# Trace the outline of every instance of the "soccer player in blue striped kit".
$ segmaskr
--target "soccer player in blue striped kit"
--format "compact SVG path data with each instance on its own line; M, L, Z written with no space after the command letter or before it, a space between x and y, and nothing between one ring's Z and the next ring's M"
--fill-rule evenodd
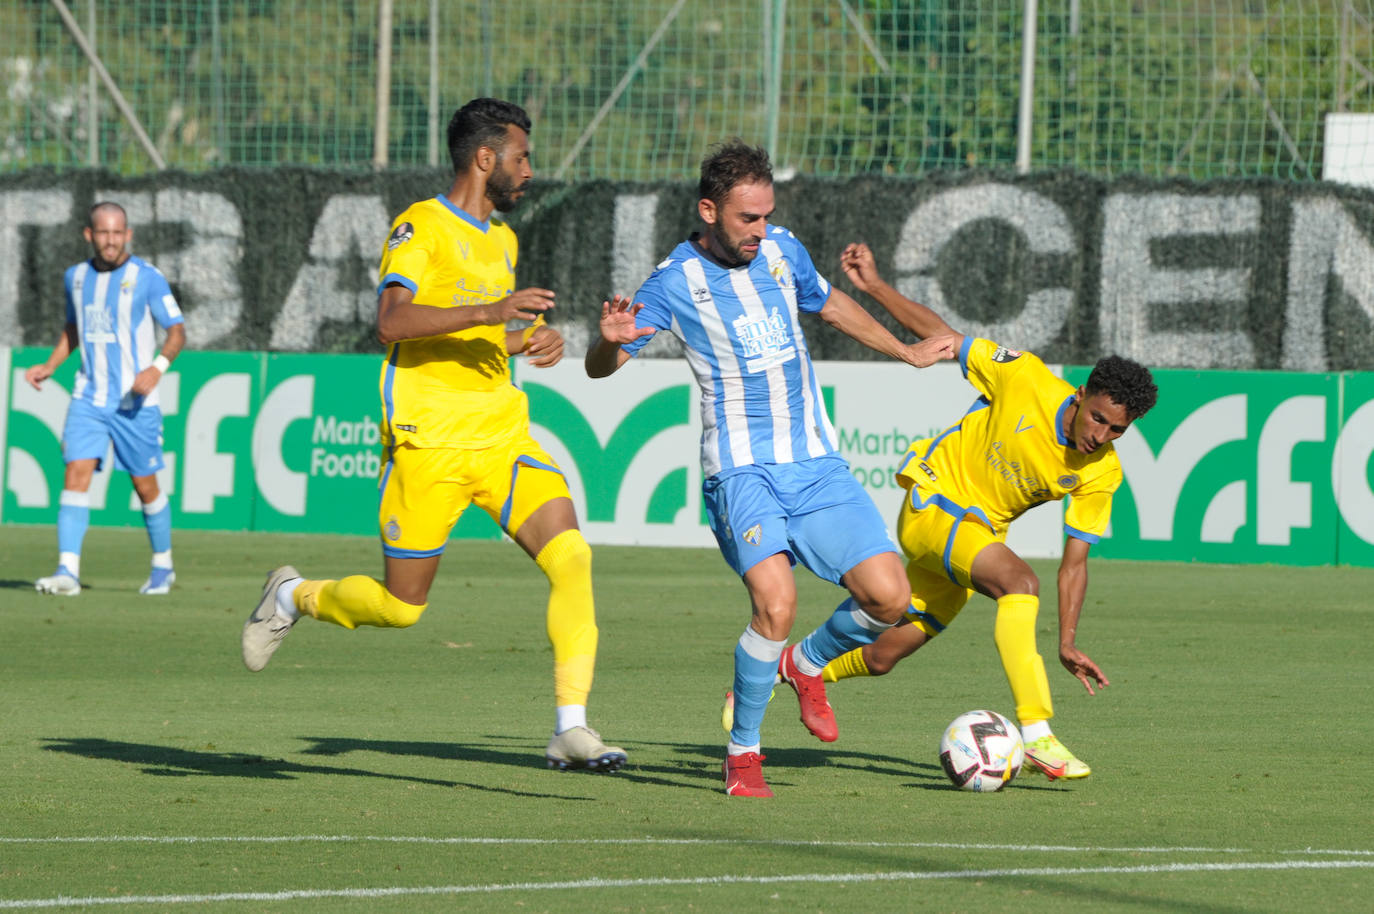
M798 693L805 725L823 740L834 740L838 732L818 675L830 660L874 639L903 616L911 599L903 565L885 522L840 455L799 321L800 312L816 313L831 326L880 353L920 368L954 356L953 337L936 337L904 345L853 300L819 275L806 249L787 229L768 224L775 208L771 166L766 151L733 140L716 148L702 163L698 208L702 229L677 246L631 299L618 295L603 305L599 338L588 350L585 366L589 377L607 377L640 351L653 333L665 329L680 339L702 392L704 498L711 525L726 562L741 576L752 603L752 618L735 647L734 718L723 773L727 795L772 797L763 775L760 731L768 699L779 674ZM797 592L792 567L798 560L820 577L843 586L851 593L824 624L784 653L796 612Z
M158 383L185 344L184 320L166 279L154 266L129 252L133 234L121 205L100 201L91 208L83 235L93 248L91 258L66 269L66 324L47 361L26 369L25 380L38 389L74 350L82 355L63 431L64 484L57 520L59 556L57 571L34 582L38 592L63 595L80 594L80 553L89 522L91 481L112 443L116 468L128 470L140 502L153 555L150 573L139 592L152 595L167 594L174 581L171 544L171 509L167 495L160 490L155 473L164 467ZM161 349L155 353L154 321L167 332Z

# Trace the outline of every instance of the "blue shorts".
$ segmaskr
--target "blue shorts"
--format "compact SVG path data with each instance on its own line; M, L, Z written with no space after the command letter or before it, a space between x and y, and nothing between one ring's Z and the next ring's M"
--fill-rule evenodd
M843 575L869 557L887 552L897 553L883 519L865 489L856 481L844 459L834 456L783 464L749 465L706 479L702 487L709 521L725 560L741 577L759 561L784 552L793 565L799 561L820 578L839 584Z
M114 468L124 470L136 477L151 475L165 467L162 451L162 415L159 407L153 406L130 411L117 410L111 411L95 407L85 400L73 399L69 405L63 432L63 456L66 463L86 459L96 459L99 470L112 442L115 459Z

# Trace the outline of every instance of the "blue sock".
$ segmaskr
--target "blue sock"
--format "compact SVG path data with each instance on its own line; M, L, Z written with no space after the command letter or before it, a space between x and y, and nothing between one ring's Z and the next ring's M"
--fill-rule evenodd
M69 567L73 574L79 574L79 559L85 534L89 526L90 510L90 499L89 492L78 492L70 490L63 490L60 497L60 504L57 519L58 544L59 552L70 566L74 557L77 567Z
M154 554L170 552L171 546L171 512L169 499L165 493L160 493L153 501L143 505L144 520L151 548Z
M741 636L735 650L734 699L734 721L730 736L731 742L740 746L754 746L760 744L760 732L765 710L775 684L778 665L786 640L774 641L761 636L749 625Z
M859 646L871 643L885 630L891 626L875 619L857 606L852 597L840 604L829 619L805 638L800 644L800 654L814 669L806 669L807 664L797 662L800 672L807 675L816 675L832 660Z

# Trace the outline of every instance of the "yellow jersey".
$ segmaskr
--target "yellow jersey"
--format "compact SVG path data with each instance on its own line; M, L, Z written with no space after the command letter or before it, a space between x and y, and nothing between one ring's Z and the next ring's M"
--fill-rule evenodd
M478 325L462 331L395 342L389 346L380 381L383 444L408 444L419 447L482 448L502 443L529 426L527 397L511 383L505 325ZM394 282L412 290L414 303L441 308L459 308L490 304L512 293L519 246L512 228L495 218L482 223L441 196L413 204L394 220L382 253L378 293Z
M928 501L932 494L942 496L947 510L979 518L1001 536L1013 520L1036 505L1070 496L1065 515L1065 534L1095 544L1108 527L1112 496L1123 480L1119 459L1110 441L1089 454L1079 453L1063 433L1066 412L1073 408L1073 386L1052 374L1038 356L1007 349L987 340L965 337L958 357L966 378L982 395L958 423L937 436L912 443L896 475L903 488L919 490L921 501Z

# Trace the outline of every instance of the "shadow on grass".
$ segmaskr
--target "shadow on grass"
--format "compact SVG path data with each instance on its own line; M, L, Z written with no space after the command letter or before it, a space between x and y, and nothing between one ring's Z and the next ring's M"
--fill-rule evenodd
M524 791L475 783L420 777L348 767L305 764L251 754L194 750L93 738L49 739L43 747L47 751L60 752L91 759L140 765L143 773L156 776L181 777L194 776L237 777L274 780L291 780L303 775L324 775L377 778L441 787L456 787L524 797L556 797L560 799L592 799L544 792ZM503 763L530 767L530 754L497 753ZM466 755L452 751L458 748L449 744L450 754L432 756L438 758L465 759Z
M4 579L0 579L0 589L36 591L34 580ZM83 590L92 589L83 583Z
M956 790L938 765L931 763L913 763L910 759L838 748L800 748L766 749L765 773L771 787L795 786L788 773L797 769L828 768L846 769L866 775L902 778L901 787L946 791ZM721 764L724 754L724 745L653 741L619 741L628 749L629 761L615 778L660 786L717 792L721 790ZM363 739L348 737L302 737L309 745L302 754L335 757L357 752L487 764L528 766L530 753L537 751L527 740L484 734L485 744L461 744L450 742ZM1006 789L1062 789L1059 784L1029 783L1019 778ZM530 748L500 749L493 745L503 742Z

